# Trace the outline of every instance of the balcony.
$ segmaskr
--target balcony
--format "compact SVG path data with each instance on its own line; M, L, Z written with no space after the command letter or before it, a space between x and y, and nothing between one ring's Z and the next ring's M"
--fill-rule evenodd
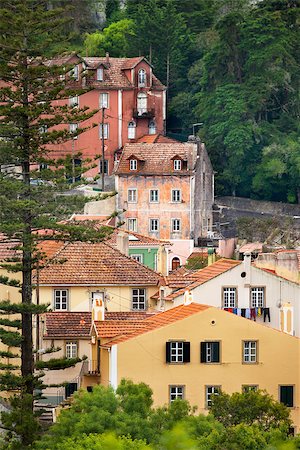
M142 118L151 119L155 117L155 109L139 108L133 110L133 118L138 119L138 118Z

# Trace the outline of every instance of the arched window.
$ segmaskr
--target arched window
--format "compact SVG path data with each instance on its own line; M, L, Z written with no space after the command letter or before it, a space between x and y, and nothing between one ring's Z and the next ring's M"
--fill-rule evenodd
M140 92L137 97L137 105L138 115L141 115L147 112L147 94L142 92Z
M151 120L149 124L149 135L153 135L156 134L156 125L154 120Z
M146 86L146 71L144 69L140 69L138 72L138 85L139 87L143 87Z
M180 259L177 257L173 257L172 262L172 270L176 270L179 266L180 268Z
M136 125L134 121L130 121L128 124L128 139L135 139L136 129Z

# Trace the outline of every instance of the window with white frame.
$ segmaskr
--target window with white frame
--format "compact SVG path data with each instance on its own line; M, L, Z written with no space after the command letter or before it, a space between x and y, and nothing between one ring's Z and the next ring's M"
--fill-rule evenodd
M138 114L141 115L147 112L147 94L143 92L140 92L137 97L137 106Z
M216 386L212 385L210 386L206 386L205 389L206 407L206 408L210 408L212 405L212 396L214 395L218 395L220 392L221 387L220 386Z
M39 129L40 134L48 133L47 132L48 130L48 126L45 124L44 124L40 126Z
M156 124L154 120L151 120L149 123L149 135L155 135L156 133Z
M140 87L144 87L146 84L146 71L144 69L140 69L138 72L138 86Z
M170 362L177 363L183 362L183 342L170 342L170 351L171 355Z
M73 341L67 341L65 350L66 358L70 359L71 358L77 358L78 354L78 346L77 342Z
M169 393L170 403L174 401L175 400L179 399L183 400L184 398L184 386L170 386L169 389Z
M265 288L263 287L252 287L251 290L251 306L249 307L254 308L265 307Z
M223 287L223 307L226 308L236 308L237 306L237 291L235 287Z
M129 218L127 222L127 226L129 231L135 231L136 233L137 229L137 219L135 218Z
M91 293L91 310L93 306L96 301L96 300L100 300L104 301L104 292L96 291L92 292Z
M78 107L79 105L79 97L77 96L72 96L74 97L70 97L69 100L69 106L74 107Z
M220 342L216 341L208 341L206 342L201 342L200 345L200 359L201 363L219 363L220 361Z
M257 345L258 347L257 341L243 341L243 363L257 363Z
M137 160L135 159L131 159L130 162L130 170L137 170Z
M69 293L68 289L55 289L54 292L54 309L57 310L64 311L68 310L68 301Z
M72 71L72 76L74 79L74 80L78 81L79 79L79 66L77 65L75 65Z
M158 203L159 201L159 193L158 189L151 189L149 193L149 199L150 203Z
M143 288L134 288L136 289L132 289L132 309L135 310L145 310L146 308L146 290Z
M171 201L173 202L177 202L175 203L181 202L181 190L177 189L172 189L171 194Z
M78 124L72 123L70 124L69 125L69 132L72 134L75 134L77 132L78 128ZM78 139L78 137L79 136L75 135L73 137L73 139Z
M174 165L174 170L178 171L181 170L182 165L182 161L178 159L175 159L173 163Z
M109 106L109 94L107 93L100 93L99 98L99 108L106 108L106 110Z
M245 393L251 392L254 391L254 392L258 391L258 385L242 385L242 392Z
M128 203L136 203L137 201L137 189L135 188L131 188L133 189L128 189L127 193L127 197Z
M154 218L150 218L152 219L149 219L149 231L152 232L158 232L159 230L159 219Z
M130 257L134 260L140 263L143 263L143 255L141 254L131 254Z
M175 232L180 232L181 230L181 220L179 219L172 219L172 232L177 233Z
M186 341L169 341L167 342L166 343L166 363L189 363L190 361L190 342Z
M128 139L135 139L136 133L136 125L134 121L130 121L128 124Z
M108 139L109 135L109 125L108 123L104 123L103 126L103 133L104 139ZM99 138L102 139L102 125L100 122L99 127Z
M103 67L101 67L97 68L97 70L96 77L97 81L103 81L104 77L103 76Z

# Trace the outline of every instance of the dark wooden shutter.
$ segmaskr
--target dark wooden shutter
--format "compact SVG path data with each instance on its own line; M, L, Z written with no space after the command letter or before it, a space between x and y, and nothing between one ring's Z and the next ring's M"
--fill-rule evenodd
M190 362L190 342L183 342L183 361L184 363L189 362Z
M166 362L169 363L171 362L171 342L166 342Z
M200 345L200 362L202 363L206 363L206 342L201 342Z
M293 386L281 386L280 389L280 402L281 402L287 406L289 407L293 407Z
M218 363L219 361L220 363L220 352L219 347L220 343L219 342L215 342L213 343L213 347L212 362Z

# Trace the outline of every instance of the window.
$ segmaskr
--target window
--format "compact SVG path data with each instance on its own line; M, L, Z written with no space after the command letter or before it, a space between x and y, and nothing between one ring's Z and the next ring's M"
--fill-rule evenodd
M258 385L242 385L242 391L243 393L247 393L252 391L256 392L258 389Z
M243 363L256 363L257 361L257 341L243 341Z
M181 220L179 219L172 219L172 232L180 232L181 230Z
M91 310L96 300L100 300L104 301L104 292L96 292L96 291L91 293Z
M100 66L97 70L96 77L97 81L103 81L104 77L103 79L103 68L101 67Z
M181 263L179 257L173 257L172 262L172 271L178 269L176 268L180 267Z
M104 123L103 126L104 135L104 139L108 139L109 135L109 125L108 123ZM100 122L99 127L99 138L102 139L102 125Z
M74 67L72 71L72 76L74 79L74 80L78 81L79 79L79 66L77 65L75 66Z
M251 308L262 307L266 306L265 305L265 291L264 287L252 287L251 290Z
M132 159L131 161L130 159L130 170L137 170L137 160Z
M99 98L99 108L108 108L109 102L109 94L107 93L100 93Z
M218 395L220 392L220 386L206 386L205 389L206 404L206 408L210 408L212 405L212 395Z
M132 121L128 123L128 139L135 139L136 133L136 125L134 121Z
M137 288L139 289L132 289L132 309L135 310L145 310L146 308L146 291L145 289L141 289Z
M279 388L280 402L287 406L288 407L293 407L294 405L294 386L292 385L280 385Z
M77 132L78 128L78 124L71 123L73 124L69 124L69 132L72 134L75 134ZM73 137L73 139L78 139L78 137L79 136L75 135Z
M177 159L175 159L174 162L174 170L179 171L177 170L181 170L182 161Z
M132 259L139 262L139 263L143 263L143 255L141 254L134 254L130 255Z
M138 115L141 115L147 112L147 94L142 92L140 92L137 97L137 105Z
M39 128L40 135L41 134L47 133L48 129L48 126L44 124L45 125L41 125Z
M137 219L135 218L131 218L129 219L128 220L128 230L131 231L137 231Z
M184 398L184 386L170 386L169 389L169 393L170 403L177 399L179 399L183 400Z
M54 292L54 309L57 310L68 310L68 290L66 289L55 289Z
M174 202L181 202L181 190L177 189L172 189L171 194L171 201Z
M170 342L166 342L166 362L169 363L186 363L190 362L190 342L180 341L168 341Z
M74 107L78 107L79 105L79 97L77 96L72 96L74 97L70 97L69 100L69 106Z
M128 194L127 197L129 203L136 203L137 201L137 189L128 189L127 194Z
M220 361L220 342L215 341L217 342L201 342L200 347L200 353L201 351L200 359L201 363L219 363Z
M149 199L150 203L158 203L159 201L159 191L156 189L151 189L150 192L150 197Z
M149 123L149 135L155 135L156 133L156 125L155 121L151 120Z
M77 353L78 355L77 348L77 342L66 342L66 349L65 354L66 352L66 358L77 358Z
M236 288L234 287L224 287L223 290L223 307L226 308L235 308L237 307L236 296Z
M108 174L108 166L109 168L108 160L104 160L104 174ZM102 173L102 165L103 163L102 158L99 163L99 173Z
M144 69L140 69L138 72L138 86L140 87L144 87L146 84L146 71Z
M150 219L149 222L149 231L152 232L158 232L159 230L159 219Z

